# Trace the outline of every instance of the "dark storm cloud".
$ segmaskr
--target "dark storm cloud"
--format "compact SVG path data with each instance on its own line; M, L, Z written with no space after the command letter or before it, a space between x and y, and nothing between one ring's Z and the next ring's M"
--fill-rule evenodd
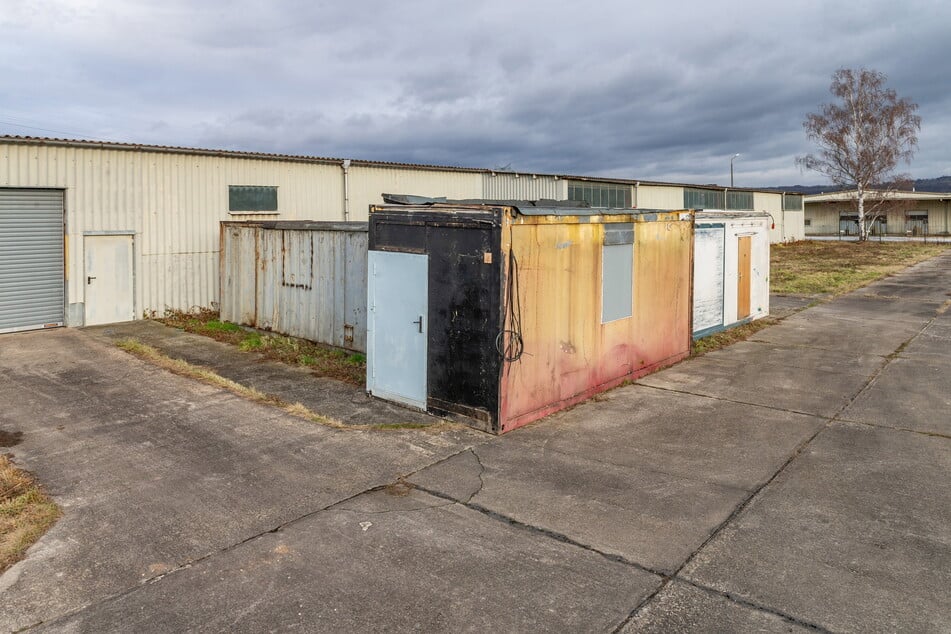
M810 150L800 127L804 116L828 98L829 75L840 66L868 66L888 73L892 87L920 103L923 122L920 153L909 171L922 178L951 172L946 150L951 132L950 76L943 45L951 10L938 2L874 2L861 8L818 0L774 6L763 2L480 2L417 0L343 3L296 0L227 2L51 0L27 3L0 0L0 68L9 87L0 101L1 133L48 135L34 128L114 140L482 167L510 166L515 170L701 182L729 182L729 157L738 152L737 184L756 186L822 181L819 175L799 173L793 158Z

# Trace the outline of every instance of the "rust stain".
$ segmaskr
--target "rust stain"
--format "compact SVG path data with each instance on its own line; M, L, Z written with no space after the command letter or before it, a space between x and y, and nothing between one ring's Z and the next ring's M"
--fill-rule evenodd
M645 215L609 215L589 217L582 224L577 217L521 216L510 218L511 228L503 231L503 251L511 249L519 262L522 336L525 354L518 360L503 367L500 415L501 431L508 431L587 398L599 392L678 361L688 355L690 342L690 288L693 229L691 216L681 219L680 212L660 213ZM633 315L601 324L602 258L605 225L614 222L634 223ZM569 243L573 248L556 248Z

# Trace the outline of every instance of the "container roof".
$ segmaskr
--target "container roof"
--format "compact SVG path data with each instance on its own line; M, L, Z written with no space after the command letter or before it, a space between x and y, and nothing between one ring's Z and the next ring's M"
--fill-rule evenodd
M591 207L586 201L564 201L545 199L535 200L450 199L443 197L430 197L400 194L389 194L383 193L384 203L396 206L428 207L435 208L458 207L485 207L489 208L508 207L515 208L520 214L528 216L587 216L628 214L626 215L636 215L663 212L667 213L671 210L660 210L621 208Z

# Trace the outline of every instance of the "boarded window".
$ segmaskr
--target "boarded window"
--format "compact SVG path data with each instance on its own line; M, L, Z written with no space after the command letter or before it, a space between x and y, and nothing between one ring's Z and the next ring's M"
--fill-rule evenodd
M277 187L267 186L242 186L230 185L229 190L229 212L274 212L278 211Z
M720 190L694 188L684 187L684 207L687 209L725 209L724 192Z
M631 317L633 312L633 283L634 227L632 223L606 224L602 257L602 323Z

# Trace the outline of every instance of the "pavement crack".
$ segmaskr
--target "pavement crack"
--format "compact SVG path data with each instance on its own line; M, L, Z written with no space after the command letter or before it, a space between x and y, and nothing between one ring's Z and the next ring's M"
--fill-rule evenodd
M471 493L465 502L465 504L469 504L477 495L481 493L485 486L484 476L486 469L474 447L469 449L479 466L478 478L480 483L478 489Z
M886 356L883 363L874 371L854 394L808 438L802 442L768 479L756 488L743 500L737 505L727 518L722 521L684 561L669 577L702 588L704 588L681 576L682 572L699 554L707 545L715 539L765 490L793 463L820 434L829 428L832 423L840 421L842 413L860 397L877 379L881 374L913 340L920 335L937 319L937 315L921 327L917 332L904 342L892 353ZM663 584L648 598L640 602L627 618L619 624L615 631L619 631L634 619L639 613L669 582ZM752 607L773 613L798 623L794 618L767 607L746 603ZM734 602L741 603L734 595L709 589ZM804 626L823 631L827 631L814 624L802 622ZM716 399L734 402L743 402L727 399Z
M831 634L831 631L816 624L798 618L789 614L761 604L749 600L732 593L723 591L697 583L688 579L678 577L677 581L693 587L701 591L727 600L733 603L776 616L792 624L816 631Z
M603 551L592 546L578 541L564 534L558 532L521 521L478 504L459 500L439 491L417 485L417 489L435 497L451 501L495 520L514 527L547 537L561 543L567 544L595 554L614 563L619 563L662 578L667 578L669 573L648 567L619 555Z
M647 388L678 394L682 394L700 397L718 401L762 408L769 410L807 416L817 418L827 418L816 413L768 405L713 395L694 392L687 390L653 385L639 382L635 382L636 385Z

